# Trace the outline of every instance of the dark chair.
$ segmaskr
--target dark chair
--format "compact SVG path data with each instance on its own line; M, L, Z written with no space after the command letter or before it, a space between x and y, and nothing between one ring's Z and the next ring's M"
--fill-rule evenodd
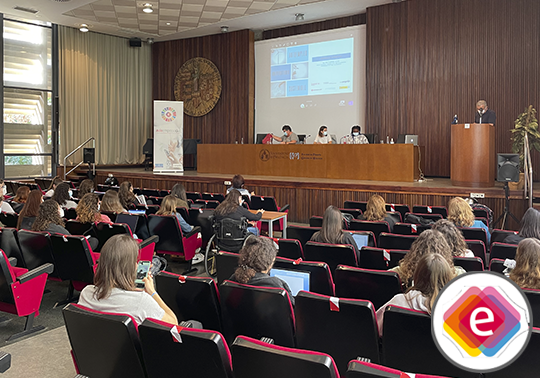
M382 233L379 238L379 248L405 250L409 250L413 242L417 239L418 235L400 235L388 233Z
M523 288L522 290L527 298L531 307L532 312L533 326L537 328L540 326L540 290Z
M489 219L489 212L484 209L478 208L480 209L473 209L473 213L476 219L477 218L482 218Z
M254 210L265 209L263 210L269 211L288 212L289 208L289 204L279 207L274 197L270 196L264 196L252 195L250 208ZM283 219L280 219L278 223L274 223L273 227L273 231L283 231L284 224ZM260 230L264 231L268 229L268 225L265 223L261 225L262 229Z
M484 245L488 245L486 229L480 228L458 227L461 231L463 235L466 240L478 240L483 241Z
M298 349L288 348L270 344L251 338L243 336L238 336L234 342L231 349L234 356L233 363L233 367L235 378L272 378L283 377L306 378L339 378L339 374L336 366L331 356L322 353Z
M25 326L23 331L10 336L7 340L10 341L45 329L43 326L33 327L34 318L39 315L39 310L43 295L48 274L53 273L53 265L48 263L36 267L30 270L23 268L12 267L7 257L4 252L0 250L0 311L26 318Z
M17 227L18 218L18 214L16 213L12 213L0 212L0 222L6 226L6 227L15 228Z
M347 372L345 376L347 378L390 378L411 377L410 373L403 373L402 371L390 368L385 366L379 365L373 363L360 361L356 360L352 360L349 364ZM417 378L443 378L445 377L422 374L415 374L414 377Z
M417 235L421 233L426 230L431 228L431 226L426 226L407 223L397 223L394 225L393 232L394 234L407 235Z
M371 221L357 220L355 219L350 222L349 230L353 230L366 231L371 231L374 235L376 240L379 245L379 235L384 232L390 232L389 224L385 221Z
M267 337L272 338L277 345L289 347L295 347L295 320L291 302L286 290L278 288L260 287L245 285L230 281L225 281L220 287L221 302L223 319L224 335L229 342L239 335L244 335L256 338Z
M321 228L322 226L323 221L323 217L321 216L311 216L309 220L309 225L310 227L314 227Z
M379 248L367 247L363 247L360 251L360 258L359 267L364 269L381 270L387 270L399 265L399 261L405 256L408 251L406 250L396 250Z
M475 256L475 257L479 257L484 263L485 264L487 263L486 252L486 248L485 243L479 240L465 240L466 244L467 244L467 248L471 250Z
M220 202L220 203L224 201L225 199L225 195L221 193L202 193L202 199L207 200L213 200Z
M110 223L100 222L96 224L92 224L92 230L99 242L98 247L95 248L95 251L100 251L104 244L112 237L119 234L127 234L132 236L131 230L127 224L119 223Z
M217 275L217 282L220 286L224 281L229 280L234 273L238 265L238 254L224 251L219 251L215 256Z
M287 239L294 239L299 240L303 248L304 248L307 242L310 241L313 234L320 230L320 228L309 227L297 226L287 226Z
M403 220L401 213L396 211L390 212L392 211L387 211L387 217L389 217L393 219L394 221L394 223L402 222Z
M455 257L453 258L454 264L455 266L459 266L463 268L464 270L468 272L477 271L484 271L484 264L482 259L478 257Z
M214 235L214 231L212 225L212 217L214 214L214 209L191 209L191 207L188 211L189 215L188 219L184 218L189 224L195 226L199 226L202 234L202 238L204 242L208 242L212 237Z
M17 259L17 263L16 266L21 267L26 267L19 245L17 234L18 233L16 228L2 228L0 231L0 250L1 248L9 259L13 257Z
M358 266L358 261L356 252L353 246L344 244L330 244L308 241L304 249L304 256L307 261L321 261L327 263L331 271L335 271L338 265Z
M349 361L360 356L377 363L379 362L379 337L374 306L371 302L363 300L338 298L300 291L296 298L295 308L297 348L326 353L332 356L341 374L345 374Z
M156 289L163 300L171 309L177 317L178 321L196 320L202 323L204 329L210 329L221 333L221 315L218 290L215 281L211 278L182 276L175 274L162 271L155 277L156 285Z
M70 304L62 310L65 323L72 350L72 356L78 373L91 377L102 377L106 378L121 377L146 378L140 341L135 320L130 315L105 313L88 309L83 306L75 304Z
M75 209L74 208L70 208L68 209L64 209L64 218L68 220L74 220L77 218L77 214Z
M146 214L148 215L155 214L159 211L160 207L159 205L149 205L140 204L136 205L136 207L137 210L145 210Z
M490 255L490 259L514 259L517 251L517 245L513 244L508 244L496 242L491 245Z
M419 214L438 214L442 216L443 218L447 218L448 214L447 209L445 206L436 206L418 205L414 205L413 208L412 213Z
M21 252L26 268L31 270L48 263L54 265L53 250L49 232L40 232L24 230L20 230L18 233L19 244ZM50 277L58 277L56 270L50 273Z
M431 317L423 312L389 305L385 310L384 314L382 342L382 362L386 366L405 371L414 371L426 374L443 375L464 378L478 378L479 373L471 373L458 368L444 357L436 346L431 333Z
M163 197L159 197L151 196L153 197L149 197L150 202L151 200L152 205L156 205L161 206L163 199Z
M194 203L197 199L202 199L201 193L197 192L186 192L186 195L187 199L191 199Z
M210 209L214 209L218 207L220 203L219 201L215 200L198 200L194 203L204 205L203 208Z
M163 198L168 195L170 194L170 190L159 190L159 198Z
M278 239L278 256L286 258L295 260L304 258L303 254L303 250L299 240L293 239Z
M65 224L65 228L73 235L86 235L91 229L92 231L92 224L90 223L82 223L78 221L74 220L68 220Z
M491 237L490 241L492 245L494 242L498 242L502 243L507 236L519 234L517 233L519 232L515 231L495 229L491 232Z
M302 261L293 260L285 258L277 257L274 263L274 268L304 271L310 272L310 292L333 296L335 292L335 288L331 271L328 265L324 262Z
M142 188L139 193L147 197L152 197L150 196L159 197L160 195L160 190L156 189Z
M222 335L218 332L208 330L187 328L183 327L178 329L178 334L182 342L177 341L171 334L171 325L162 321L147 318L138 328L148 378L159 378L181 376L193 378L233 378L231 356L227 345Z
M352 298L370 300L377 309L393 298L393 296L402 292L401 282L398 274L391 271L380 271L344 266L339 266L334 273L334 279L336 286L336 296L343 298Z
M410 212L410 208L409 205L405 204L386 204L385 207L386 207L386 211L395 212L399 212L401 215L402 220L405 219L405 215Z
M358 218L363 213L362 211L358 209L342 208L338 210L340 210L343 214L348 214L352 215L354 219Z
M114 223L116 221L117 213L108 211L101 211L100 210L101 214L108 216L110 220ZM69 219L76 219L74 218L66 218Z
M411 214L412 215L423 218L428 220L432 220L434 222L439 221L437 220L443 219L442 215L433 213L407 213L403 219L406 219L407 215Z
M503 273L506 268L504 265L505 260L496 258L492 258L494 259L490 259L489 264L489 269L490 271L499 273L503 274Z
M356 209L361 211L364 212L366 211L367 202L363 201L352 201L348 200L344 202L344 206L342 206L346 209Z

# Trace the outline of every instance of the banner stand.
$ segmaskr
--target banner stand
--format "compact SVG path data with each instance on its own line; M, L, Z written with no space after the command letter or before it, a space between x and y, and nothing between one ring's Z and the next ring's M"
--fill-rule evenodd
M180 173L184 171L183 166L183 102L175 101L154 101L154 155L153 160L154 164L153 173Z

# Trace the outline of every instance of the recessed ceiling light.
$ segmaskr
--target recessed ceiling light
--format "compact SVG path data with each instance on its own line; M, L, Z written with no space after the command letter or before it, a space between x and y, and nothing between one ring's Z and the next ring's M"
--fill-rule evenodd
M152 4L149 3L145 3L143 6L143 12L148 13L152 13L153 11Z
M83 32L88 32L89 30L88 25L86 24L81 24L79 28L80 31Z
M229 31L229 27L227 26L221 26L221 28L220 28L222 33L227 33Z
M304 14L302 13L296 13L295 16L295 20L298 21L304 21Z
M167 22L167 26L168 26L172 23L169 22Z

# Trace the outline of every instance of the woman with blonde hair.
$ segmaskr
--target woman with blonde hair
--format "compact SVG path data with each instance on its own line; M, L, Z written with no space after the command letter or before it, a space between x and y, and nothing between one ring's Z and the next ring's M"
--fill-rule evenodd
M385 221L388 223L391 233L395 224L395 220L387 213L386 208L386 204L384 198L379 195L375 194L370 197L368 201L366 207L366 211L357 218L361 220L372 221Z
M454 276L454 272L452 268L445 257L439 254L429 253L420 258L416 267L413 278L414 284L403 294L398 294L376 311L379 332L382 336L384 317L384 312L388 306L393 305L426 312L430 314L434 303L438 295L443 288Z
M490 232L488 226L484 224L481 220L476 220L473 212L469 204L462 198L458 197L454 197L449 201L448 212L448 220L454 223L457 227L472 228L481 228L485 230L487 235L487 239L488 245L490 242Z
M519 286L525 289L540 289L540 240L533 238L526 238L519 243L518 246L515 259L517 264L510 274L510 279L514 281Z
M183 218L176 210L177 201L177 197L171 194L164 197L159 210L157 211L156 215L175 215L181 227L182 232L184 235L189 233L193 230L193 226L189 225Z
M99 197L94 193L88 193L81 199L76 209L77 216L76 220L82 223L97 223L99 222L112 223L111 219L107 216L100 213L100 204Z
M115 190L109 189L104 194L101 202L100 211L104 211L109 212L120 214L121 213L125 213L126 211L121 204L119 200L118 194Z
M417 239L413 243L409 251L401 261L397 267L390 269L398 274L404 287L409 288L412 286L413 276L419 261L424 255L431 253L441 255L452 269L455 275L459 275L465 273L464 269L454 265L450 247L441 233L435 230L426 230L419 235Z

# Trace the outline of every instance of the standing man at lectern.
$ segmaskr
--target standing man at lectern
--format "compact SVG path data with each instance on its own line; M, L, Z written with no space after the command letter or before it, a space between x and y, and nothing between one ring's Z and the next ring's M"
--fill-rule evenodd
M273 134L271 134L272 138L280 142L280 144L295 144L298 142L298 138L297 134L294 133L289 125L285 125L281 128L284 133L285 134L281 137L276 136Z
M488 109L487 102L484 100L479 100L476 105L477 112L475 114L475 123L490 123L494 125L495 125L496 119L496 115L494 111L490 109Z

